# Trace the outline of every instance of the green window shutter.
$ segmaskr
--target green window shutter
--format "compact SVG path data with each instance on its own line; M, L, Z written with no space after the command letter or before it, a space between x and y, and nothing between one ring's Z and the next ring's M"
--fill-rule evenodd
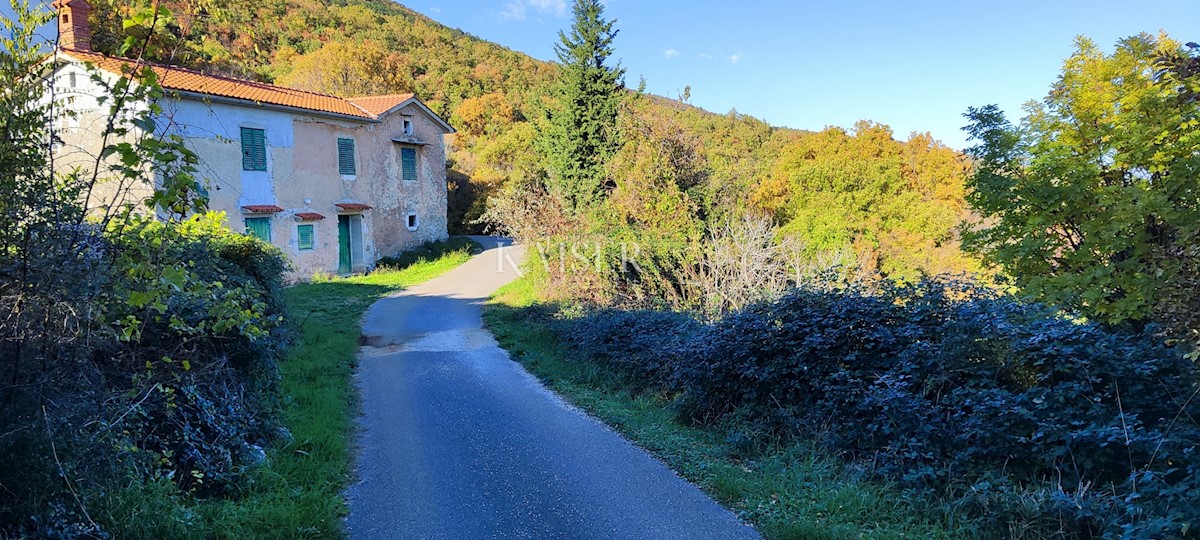
M266 157L265 134L264 130L260 129L241 127L241 140L243 163L243 170L252 171L267 171Z
M302 224L297 227L298 237L298 246L300 250L310 250L314 249L315 239L315 229L313 224Z
M417 181L416 148L405 147L401 149L402 167L402 175L404 181Z
M344 175L355 175L356 173L354 150L355 150L355 143L353 139L339 138L337 140L338 162L339 174Z
M267 242L271 242L271 233L270 218L264 217L257 218L245 218L245 227L247 233Z

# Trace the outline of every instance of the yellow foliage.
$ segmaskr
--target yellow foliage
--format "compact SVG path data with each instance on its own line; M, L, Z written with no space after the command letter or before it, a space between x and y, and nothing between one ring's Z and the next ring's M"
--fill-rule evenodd
M284 86L346 97L411 92L413 85L406 55L390 52L377 42L368 40L360 43L336 41L328 43L316 51L295 58L293 70L279 79L278 83Z
M787 235L797 236L815 251L855 250L864 269L876 269L895 281L913 281L925 275L980 272L980 263L960 250L958 230L970 216L965 197L964 184L971 166L964 156L934 140L929 134L912 134L907 142L896 141L889 126L862 121L850 132L834 127L801 138L783 147L772 174L755 189L750 200L755 208L771 211Z
M514 119L514 109L507 101L503 94L494 92L475 97L464 99L454 111L454 117L458 120L459 132L466 136L476 137L486 134L494 133L511 125Z

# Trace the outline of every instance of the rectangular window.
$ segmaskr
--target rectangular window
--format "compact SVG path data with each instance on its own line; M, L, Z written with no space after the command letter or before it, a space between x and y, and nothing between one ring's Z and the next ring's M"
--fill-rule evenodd
M256 237L267 242L271 242L271 233L270 218L265 217L245 218L245 225L246 233Z
M404 181L417 181L416 149L409 147L401 147L402 175Z
M351 176L356 174L354 149L355 151L355 144L353 139L343 138L337 138L338 165L339 174L346 176Z
M302 224L297 226L298 238L298 246L300 250L310 250L314 249L315 241L315 226L312 224Z
M263 129L241 127L241 142L243 158L243 170L250 171L267 171L267 166L265 140L265 133Z

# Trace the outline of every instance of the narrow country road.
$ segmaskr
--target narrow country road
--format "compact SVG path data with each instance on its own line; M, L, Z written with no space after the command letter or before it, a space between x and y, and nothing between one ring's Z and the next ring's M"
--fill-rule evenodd
M723 539L758 538L758 534L667 467L596 420L567 405L514 362L482 326L481 305L494 290L517 276L506 259L519 260L520 250L492 238L477 238L488 250L452 272L372 305L363 322L364 341L357 378L364 402L355 482L348 490L350 514L346 521L352 539Z

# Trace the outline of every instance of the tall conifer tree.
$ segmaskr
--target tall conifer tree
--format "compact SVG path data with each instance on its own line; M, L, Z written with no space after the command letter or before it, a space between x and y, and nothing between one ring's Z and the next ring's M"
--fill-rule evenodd
M617 117L624 91L623 76L625 70L618 64L612 67L606 63L613 52L612 43L618 32L614 27L614 21L605 20L601 0L575 0L573 9L574 21L569 35L561 31L555 50L563 69L560 81L554 91L555 103L541 132L541 147L552 175L549 188L569 213L578 214L600 199L608 183L605 162L618 150Z

